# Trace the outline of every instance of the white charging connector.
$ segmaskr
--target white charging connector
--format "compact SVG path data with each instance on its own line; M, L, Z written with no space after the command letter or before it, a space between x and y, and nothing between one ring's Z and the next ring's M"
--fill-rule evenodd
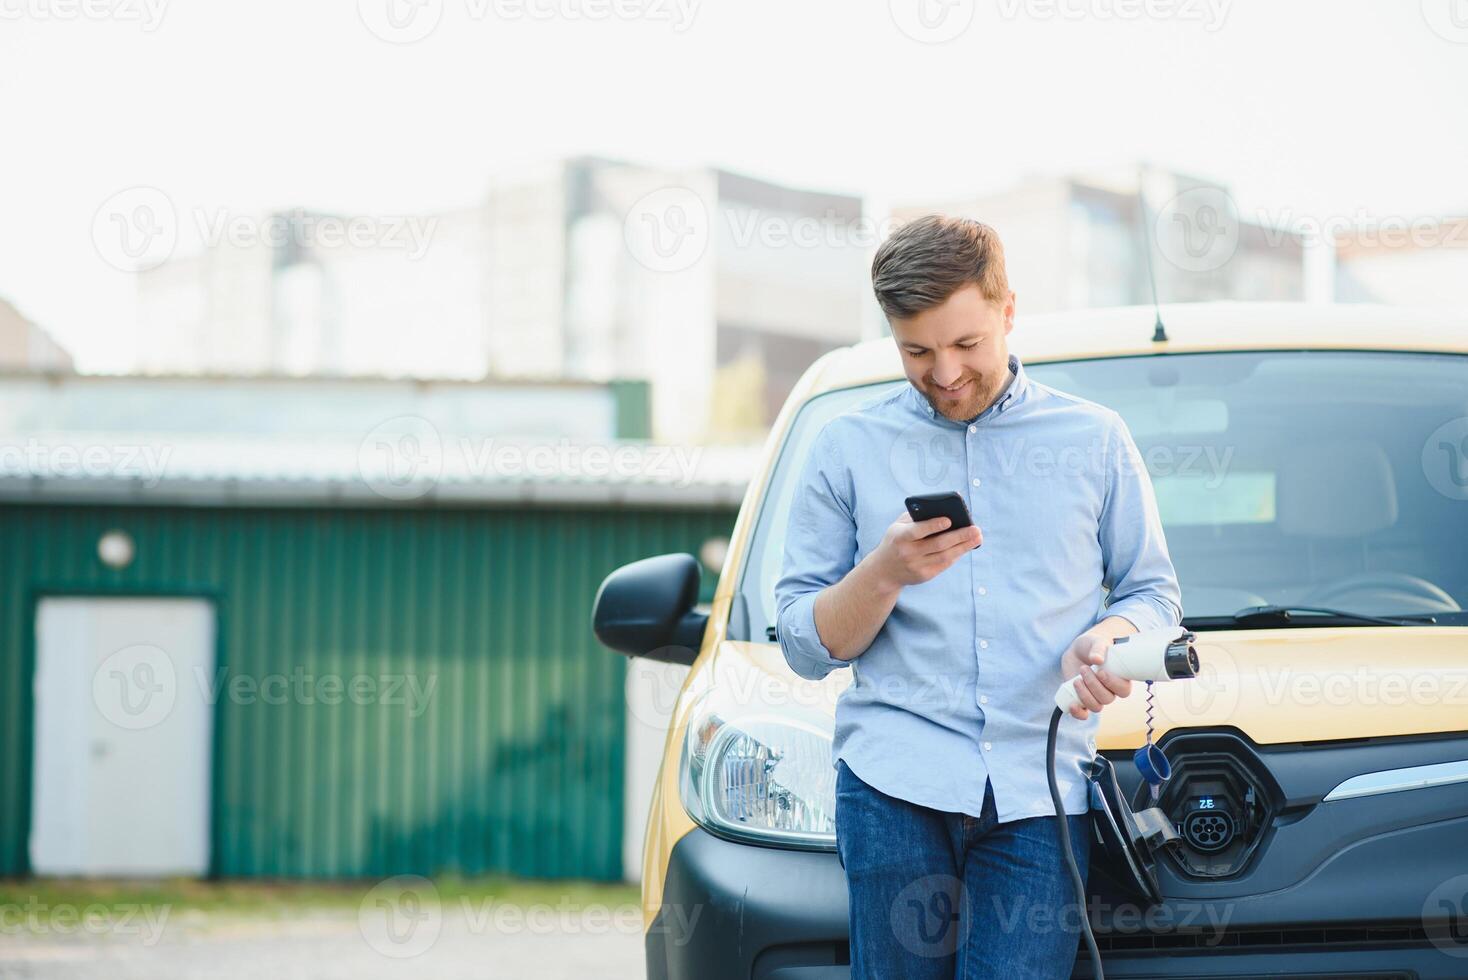
M1118 638L1112 644L1103 665L1092 665L1093 670L1103 666L1111 673L1135 681L1157 681L1195 677L1199 668L1198 656L1190 644L1194 634L1179 626L1144 631ZM1055 704L1063 713L1080 703L1075 686L1079 678L1074 676L1062 683L1056 691Z

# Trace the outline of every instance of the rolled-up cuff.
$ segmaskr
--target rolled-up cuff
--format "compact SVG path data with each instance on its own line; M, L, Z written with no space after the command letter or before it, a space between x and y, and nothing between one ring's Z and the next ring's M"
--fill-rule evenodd
M1126 619L1140 632L1149 630L1175 626L1180 622L1177 612L1167 601L1146 596L1134 595L1118 601L1108 606L1103 613L1107 616L1116 616Z
M814 619L814 600L819 593L813 592L798 597L786 606L777 625L777 635L784 657L791 668L797 675L810 680L820 680L835 669L849 666L849 662L833 657L819 636Z

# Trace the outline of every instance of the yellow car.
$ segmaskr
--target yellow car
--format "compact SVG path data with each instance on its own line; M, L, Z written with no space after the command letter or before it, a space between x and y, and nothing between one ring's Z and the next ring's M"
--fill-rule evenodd
M1132 307L1018 319L1009 343L1034 379L1114 408L1124 417L1150 470L1202 670L1198 679L1158 684L1152 690L1154 734L1174 769L1157 800L1180 840L1154 856L1159 903L1138 897L1127 868L1093 860L1090 913L1109 977L1468 977L1468 612L1468 317L1361 306L1205 304L1161 308L1166 339L1154 339L1154 311ZM807 447L824 423L905 377L890 337L827 353L804 374L779 416L743 502L711 607L697 609L699 566L690 555L662 555L619 568L601 585L593 614L597 636L619 652L693 664L674 711L646 832L643 885L649 978L847 978L847 888L834 846L833 710L850 670L810 683L789 671L774 636L774 593L792 490ZM1148 699L1141 686L1103 712L1097 742L1136 808L1151 805L1131 757L1146 738ZM1075 976L1091 976L1083 945Z

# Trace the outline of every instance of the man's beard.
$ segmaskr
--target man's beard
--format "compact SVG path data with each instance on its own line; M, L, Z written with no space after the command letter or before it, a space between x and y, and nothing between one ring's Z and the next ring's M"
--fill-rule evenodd
M943 398L941 394L941 388L929 379L925 379L925 387L919 391L938 414L955 421L966 421L976 416L993 400L999 389L999 384L991 382L985 377L973 375L966 379L971 382L963 397L958 399Z

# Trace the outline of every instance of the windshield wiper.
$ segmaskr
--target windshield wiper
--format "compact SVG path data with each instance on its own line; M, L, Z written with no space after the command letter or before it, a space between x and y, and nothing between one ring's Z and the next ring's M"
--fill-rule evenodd
M1219 620L1242 626L1264 626L1327 625L1310 622L1316 619L1328 619L1347 624L1365 624L1395 626L1436 624L1436 618L1428 614L1389 617L1377 616L1326 607L1295 605L1257 605L1244 608L1230 615L1221 617L1198 617L1199 621L1214 622ZM1296 614L1305 614L1300 618L1296 618Z

